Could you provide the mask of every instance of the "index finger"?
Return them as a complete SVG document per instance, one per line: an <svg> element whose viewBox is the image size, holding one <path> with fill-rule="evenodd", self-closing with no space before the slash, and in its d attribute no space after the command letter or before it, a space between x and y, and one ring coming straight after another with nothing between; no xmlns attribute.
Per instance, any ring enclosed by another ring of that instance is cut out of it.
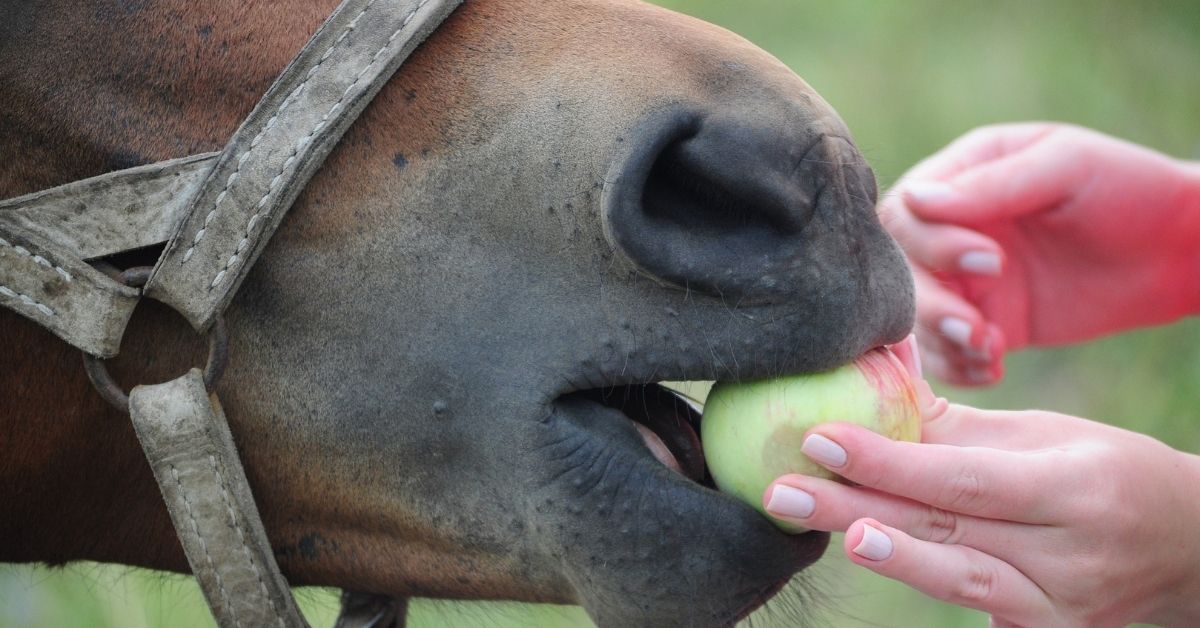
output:
<svg viewBox="0 0 1200 628"><path fill-rule="evenodd" d="M905 174L901 180L946 180L981 164L1000 158L1023 149L1036 141L1054 128L1052 124L1033 122L984 126L964 134L940 150L918 163Z"/></svg>
<svg viewBox="0 0 1200 628"><path fill-rule="evenodd" d="M908 212L901 194L906 184L915 181L946 181L978 166L1001 158L1026 148L1054 129L1054 125L1046 123L1016 123L979 127L961 136L915 165L906 172L888 189L879 202L878 209L881 215L893 214L902 215Z"/></svg>
<svg viewBox="0 0 1200 628"><path fill-rule="evenodd" d="M845 423L834 423L815 427L806 437L801 449L805 455L852 482L950 511L982 517L1037 524L1051 523L1055 512L1059 511L1072 492L1064 490L1053 466L1043 452L1015 452L986 447L904 442L894 441L857 425Z"/></svg>

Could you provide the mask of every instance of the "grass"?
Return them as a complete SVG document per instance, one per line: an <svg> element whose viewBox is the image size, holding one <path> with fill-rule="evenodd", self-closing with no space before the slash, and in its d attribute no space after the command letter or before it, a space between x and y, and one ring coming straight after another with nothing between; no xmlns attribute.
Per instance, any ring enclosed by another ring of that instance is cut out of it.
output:
<svg viewBox="0 0 1200 628"><path fill-rule="evenodd" d="M662 0L658 3L728 27L773 53L807 79L843 116L885 186L911 165L973 126L1001 121L1047 119L1080 123L1179 156L1200 157L1200 18L1200 4L1189 0L1141 2L1075 0L1054 2L934 0L840 0L833 2L758 0ZM951 398L986 407L1007 408L1037 407L1072 413L1148 433L1178 448L1200 451L1200 323L1189 321L1172 326L1141 331L1077 347L1023 353L1009 358L1007 382L994 389L976 393L940 387ZM0 626L207 626L212 625L191 580L123 568L84 564L57 571L20 566L0 566ZM814 570L828 610L815 621L829 626L985 626L986 616L944 605L849 565L835 548ZM585 620L576 609L531 610L517 605L464 606L422 601L415 609L412 626L576 626ZM335 609L332 592L303 592L302 603L315 626L330 626ZM1074 306L1064 293L1062 307Z"/></svg>

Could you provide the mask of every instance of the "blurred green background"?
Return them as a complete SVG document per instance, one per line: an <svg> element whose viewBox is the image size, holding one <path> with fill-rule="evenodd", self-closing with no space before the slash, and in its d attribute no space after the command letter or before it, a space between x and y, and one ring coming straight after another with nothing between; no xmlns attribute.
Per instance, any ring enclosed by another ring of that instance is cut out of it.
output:
<svg viewBox="0 0 1200 628"><path fill-rule="evenodd" d="M1060 0L1055 2L934 0L844 0L817 2L790 0L661 0L657 3L725 26L776 55L813 85L842 114L885 187L914 163L972 127L992 122L1037 119L1068 121L1088 126L1182 157L1200 158L1200 2ZM938 387L949 398L994 408L1038 407L1076 414L1151 434L1180 449L1200 452L1200 324L1191 321L1137 332L1077 347L1029 352L1009 357L1007 382L993 390L974 392ZM0 627L31 626L211 626L195 585L187 578L83 563L54 571L23 566L0 566ZM808 574L823 593L813 624L832 626L986 626L984 615L942 605L850 565L842 558L835 537L833 550ZM466 606L420 601L414 611L411 626L576 626L587 620L575 609L542 608L535 611L516 605ZM336 596L328 591L302 591L302 603L315 626L331 626ZM758 616L753 625L773 626L770 616Z"/></svg>

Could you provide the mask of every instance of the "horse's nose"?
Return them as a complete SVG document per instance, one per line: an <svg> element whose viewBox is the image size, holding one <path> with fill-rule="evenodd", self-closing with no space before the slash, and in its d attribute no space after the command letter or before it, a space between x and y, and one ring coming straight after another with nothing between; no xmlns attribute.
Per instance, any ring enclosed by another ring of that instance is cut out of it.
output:
<svg viewBox="0 0 1200 628"><path fill-rule="evenodd" d="M825 241L832 237L842 246L855 240L864 225L874 221L874 203L877 191L873 175L849 140L824 132L825 125L816 123L773 126L735 114L703 117L674 112L657 115L643 125L644 132L613 169L605 189L605 234L641 271L669 284L744 301L787 299L803 282L797 274L817 272L829 254L845 259Z"/></svg>

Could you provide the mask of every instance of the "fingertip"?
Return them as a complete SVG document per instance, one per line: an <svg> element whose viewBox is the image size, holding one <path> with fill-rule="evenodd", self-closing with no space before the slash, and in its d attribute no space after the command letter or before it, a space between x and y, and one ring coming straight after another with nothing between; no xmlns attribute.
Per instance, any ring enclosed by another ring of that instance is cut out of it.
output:
<svg viewBox="0 0 1200 628"><path fill-rule="evenodd" d="M941 316L937 323L937 329L941 336L963 349L970 349L980 346L983 342L986 333L985 326L975 309L957 308L952 312L948 312Z"/></svg>
<svg viewBox="0 0 1200 628"><path fill-rule="evenodd" d="M928 401L921 406L921 414L923 423L929 423L937 420L945 416L950 407L949 401L943 397L933 395L930 390L930 397Z"/></svg>
<svg viewBox="0 0 1200 628"><path fill-rule="evenodd" d="M979 247L975 247L960 254L957 259L958 270L969 274L988 277L999 277L1002 273L1005 258L999 250L990 250Z"/></svg>
<svg viewBox="0 0 1200 628"><path fill-rule="evenodd" d="M956 224L954 220L931 220L921 219L909 213L898 217L887 227L901 244L905 252L916 265L941 273L971 277L991 278L1001 274L1005 258L1002 247L991 238L973 229Z"/></svg>
<svg viewBox="0 0 1200 628"><path fill-rule="evenodd" d="M905 205L915 219L930 223L941 223L962 224L967 222L970 200L960 187L941 181L913 181L907 184L901 194Z"/></svg>
<svg viewBox="0 0 1200 628"><path fill-rule="evenodd" d="M762 495L762 504L764 509L770 510L770 504L777 487L798 487L797 478L802 477L795 474L785 474L777 478L766 487Z"/></svg>
<svg viewBox="0 0 1200 628"><path fill-rule="evenodd" d="M844 549L849 556L853 557L852 548L858 545L861 541L864 534L864 528L867 523L875 520L867 518L854 520L846 529L843 540Z"/></svg>
<svg viewBox="0 0 1200 628"><path fill-rule="evenodd" d="M842 424L825 424L814 427L805 436L800 449L801 453L819 464L832 469L840 469L848 463L848 455L846 450L837 440L844 440L845 433ZM832 438L825 434L832 434Z"/></svg>
<svg viewBox="0 0 1200 628"><path fill-rule="evenodd" d="M811 493L802 489L786 484L777 482L768 487L763 496L763 508L769 515L787 522L799 523L811 516L815 510L815 499Z"/></svg>
<svg viewBox="0 0 1200 628"><path fill-rule="evenodd" d="M944 206L952 203L961 198L961 193L948 183L935 180L913 180L906 183L901 193L904 201L907 206L915 211L926 208Z"/></svg>
<svg viewBox="0 0 1200 628"><path fill-rule="evenodd" d="M887 560L895 554L895 543L892 536L897 532L871 518L864 518L856 521L847 529L844 540L844 549L846 553L855 563L869 567L873 565Z"/></svg>

